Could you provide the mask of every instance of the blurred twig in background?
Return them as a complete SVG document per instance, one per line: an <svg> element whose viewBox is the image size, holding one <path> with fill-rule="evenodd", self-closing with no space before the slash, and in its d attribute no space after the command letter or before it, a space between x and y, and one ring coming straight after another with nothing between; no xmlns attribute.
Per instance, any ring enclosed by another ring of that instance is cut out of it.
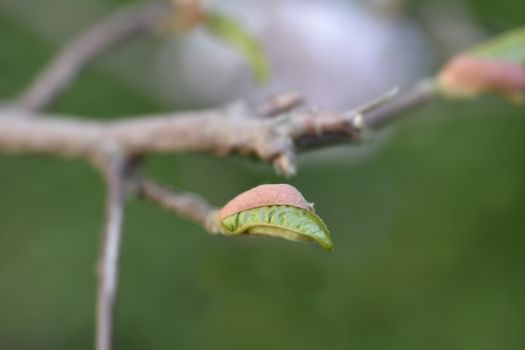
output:
<svg viewBox="0 0 525 350"><path fill-rule="evenodd" d="M47 107L68 87L84 67L94 59L122 42L135 36L150 31L158 26L170 12L169 3L164 1L151 1L124 9L96 24L65 46L19 97L19 104L28 110L39 110Z"/></svg>

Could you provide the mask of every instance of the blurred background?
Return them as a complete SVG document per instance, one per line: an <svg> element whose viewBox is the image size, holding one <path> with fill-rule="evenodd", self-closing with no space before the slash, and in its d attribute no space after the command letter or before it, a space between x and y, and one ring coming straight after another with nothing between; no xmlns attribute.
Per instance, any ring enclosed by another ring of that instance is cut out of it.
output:
<svg viewBox="0 0 525 350"><path fill-rule="evenodd" d="M271 239L236 239L209 236L200 228L138 199L130 202L125 227L116 328L116 349L476 349L525 349L525 225L522 220L525 207L525 115L523 107L512 106L496 97L485 97L473 103L438 101L384 131L374 135L361 147L346 145L302 155L298 175L290 180L315 206L333 233L337 250L327 254L316 246ZM325 1L271 0L236 1L216 0L207 4L237 19L260 40L271 64L273 76L265 85L254 82L246 62L235 50L199 28L182 36L169 33L136 41L96 60L52 110L100 119L177 109L207 107L240 98L253 102L275 92L292 88L303 93L314 106L342 109L357 105L396 85L404 86L435 71L447 57L475 42L525 23L525 3L521 0L413 0ZM103 216L104 184L95 171L82 162L40 157L0 157L0 349L92 349L94 327L95 265ZM17 94L69 38L131 0L0 0L0 99L7 100ZM199 193L218 206L255 184L285 182L268 166L242 159L193 155L155 156L148 161L147 173L175 187Z"/></svg>

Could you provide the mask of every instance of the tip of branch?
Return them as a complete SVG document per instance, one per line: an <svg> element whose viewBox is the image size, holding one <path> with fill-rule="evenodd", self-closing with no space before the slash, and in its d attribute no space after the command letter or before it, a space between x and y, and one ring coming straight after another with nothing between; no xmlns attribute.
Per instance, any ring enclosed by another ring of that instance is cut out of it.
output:
<svg viewBox="0 0 525 350"><path fill-rule="evenodd" d="M399 86L395 86L385 94L385 97L389 99L390 99L398 95L401 90Z"/></svg>
<svg viewBox="0 0 525 350"><path fill-rule="evenodd" d="M351 111L352 112L357 114L361 114L370 112L384 105L389 102L397 96L401 89L397 86L391 89L382 95L371 101L361 106L356 109Z"/></svg>

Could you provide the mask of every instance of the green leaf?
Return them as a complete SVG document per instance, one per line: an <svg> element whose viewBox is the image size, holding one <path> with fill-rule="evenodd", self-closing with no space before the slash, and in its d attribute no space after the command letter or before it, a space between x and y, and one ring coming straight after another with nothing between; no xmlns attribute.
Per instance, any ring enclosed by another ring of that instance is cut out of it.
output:
<svg viewBox="0 0 525 350"><path fill-rule="evenodd" d="M489 58L500 59L506 61L524 64L525 66L525 27L522 27L503 34L480 45L475 47L468 52L474 56L484 58Z"/></svg>
<svg viewBox="0 0 525 350"><path fill-rule="evenodd" d="M270 69L268 60L258 40L251 34L240 24L234 20L226 16L214 13L209 13L206 18L205 25L211 32L237 49L240 54L244 57L249 65L255 79L259 82L266 82L270 76Z"/></svg>
<svg viewBox="0 0 525 350"><path fill-rule="evenodd" d="M333 249L333 242L328 229L320 217L319 217L312 211L290 206L280 205L253 208L234 214L223 219L221 225L223 230L226 235L239 235L243 234L252 235L262 235L278 237L293 241L314 241L320 244L324 249L328 251Z"/></svg>

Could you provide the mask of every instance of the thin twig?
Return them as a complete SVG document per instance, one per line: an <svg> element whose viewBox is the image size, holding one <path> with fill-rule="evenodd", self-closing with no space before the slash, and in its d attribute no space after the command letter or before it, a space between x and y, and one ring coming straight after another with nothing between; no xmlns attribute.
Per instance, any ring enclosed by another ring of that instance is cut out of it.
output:
<svg viewBox="0 0 525 350"><path fill-rule="evenodd" d="M204 199L192 193L187 193L181 192L147 179L139 180L138 188L140 197L176 214L187 219L195 222L203 227L210 233L218 233L217 225L215 219L217 208L214 207Z"/></svg>
<svg viewBox="0 0 525 350"><path fill-rule="evenodd" d="M385 126L395 123L408 116L412 112L420 109L435 99L438 95L434 81L431 79L423 79L411 87L402 91L394 98L390 101L386 101L381 105L372 106L376 109L369 110L361 114L359 112L355 121L361 129L365 129L378 130ZM333 130L332 132L321 135L308 136L301 139L297 142L299 147L305 149L320 147L325 147L347 141L357 139L351 137L346 133Z"/></svg>
<svg viewBox="0 0 525 350"><path fill-rule="evenodd" d="M385 104L382 107L372 111L364 116L364 122L367 127L374 129L378 129L399 119L430 102L436 97L437 93L436 82L432 79L422 79L411 88L405 91L399 99L394 99L391 103Z"/></svg>
<svg viewBox="0 0 525 350"><path fill-rule="evenodd" d="M151 30L154 25L159 23L169 12L169 4L165 1L150 1L123 9L111 16L106 18L89 29L73 40L58 53L29 86L18 98L18 104L29 110L41 110L50 105L73 81L82 69L95 58L124 41L137 35Z"/></svg>
<svg viewBox="0 0 525 350"><path fill-rule="evenodd" d="M106 218L102 238L102 243L98 263L98 277L99 275L96 315L97 320L96 325L96 350L111 350L112 346L112 338L114 318L115 300L117 288L118 270L118 264L122 235L122 231L125 201L125 195L124 172L125 162L119 156L108 160L106 174L108 190L106 205Z"/></svg>

